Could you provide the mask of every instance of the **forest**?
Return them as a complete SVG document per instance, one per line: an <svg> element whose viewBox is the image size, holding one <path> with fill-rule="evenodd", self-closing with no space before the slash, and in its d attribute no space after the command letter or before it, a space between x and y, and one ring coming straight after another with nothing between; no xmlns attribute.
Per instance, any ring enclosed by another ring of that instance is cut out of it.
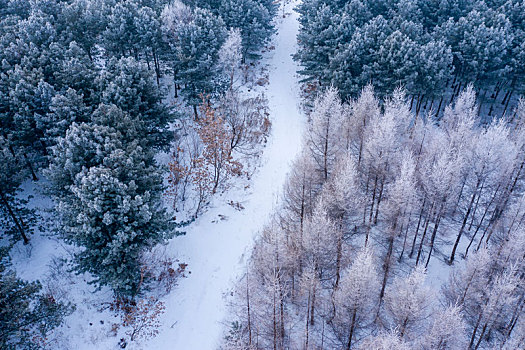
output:
<svg viewBox="0 0 525 350"><path fill-rule="evenodd" d="M380 101L371 86L366 86L356 100L342 104L337 90L331 87L316 98L311 112L302 152L293 165L285 187L282 203L256 242L252 258L237 289L235 326L228 341L242 349L352 349L518 349L524 345L523 294L525 199L523 187L525 101L520 101L515 119L494 121L486 127L480 126L474 89L469 85L445 111L439 123L412 114L406 92L398 88L387 100ZM424 282L428 275L441 281L443 285Z"/></svg>
<svg viewBox="0 0 525 350"><path fill-rule="evenodd" d="M308 120L301 153L292 165L280 204L256 241L250 262L236 288L231 328L223 349L520 349L525 346L524 293L524 136L525 100L518 98L523 95L525 6L524 1L365 1L303 0L297 7L300 25L296 58L300 64Z"/></svg>
<svg viewBox="0 0 525 350"><path fill-rule="evenodd" d="M0 349L133 349L156 348L198 348L202 337L224 350L289 349L444 350L525 349L525 0L0 0Z"/></svg>
<svg viewBox="0 0 525 350"><path fill-rule="evenodd" d="M297 39L300 47L296 55L302 66L303 80L315 86L333 86L337 88L342 98L356 97L364 86L371 83L379 97L387 96L400 86L404 87L417 114L431 110L436 117L442 116L446 106L464 89L471 83L478 93L479 107L484 117L501 116L507 112L513 96L520 96L524 93L525 69L523 62L525 58L525 4L518 0L483 0L479 1L459 0L444 1L440 0L380 0L374 1L362 0L342 1L320 0L304 0L299 6L301 29Z"/></svg>
<svg viewBox="0 0 525 350"><path fill-rule="evenodd" d="M234 164L232 152L264 137L266 116L264 102L260 97L245 96L233 88L235 71L248 60L258 60L258 53L273 32L272 19L278 7L269 0L231 0L203 2L151 0L30 0L1 0L0 5L0 230L1 234L0 349L53 348L46 336L75 310L75 305L38 281L26 281L18 277L11 265L9 250L22 244L38 252L38 240L33 242L33 234L52 236L72 248L66 267L78 275L89 274L88 284L100 289L109 287L114 296L113 309L122 311L123 324L141 329L140 323L160 312L162 305L151 291L164 275L172 279L185 267L172 266L173 261L164 261L164 270L147 261L147 253L178 234L186 222L176 221L166 198L167 187L176 189L183 173L201 188L199 205L224 182L227 165ZM174 140L182 143L179 124L183 121L193 129L195 148L194 170L182 172L178 167L183 149L171 147ZM39 197L44 196L53 206L47 210L29 205L30 198L21 195L27 181L37 183ZM170 172L156 160L156 155L163 152L173 158ZM164 181L167 173L171 174L169 184ZM235 115L227 111L236 109Z"/></svg>

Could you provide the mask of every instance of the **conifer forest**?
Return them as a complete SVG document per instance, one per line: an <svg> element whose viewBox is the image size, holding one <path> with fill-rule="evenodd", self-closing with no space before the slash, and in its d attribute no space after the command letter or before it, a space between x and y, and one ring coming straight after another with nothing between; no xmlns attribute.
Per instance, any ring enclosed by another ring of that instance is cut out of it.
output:
<svg viewBox="0 0 525 350"><path fill-rule="evenodd" d="M117 350L525 350L525 0L0 0L0 350Z"/></svg>

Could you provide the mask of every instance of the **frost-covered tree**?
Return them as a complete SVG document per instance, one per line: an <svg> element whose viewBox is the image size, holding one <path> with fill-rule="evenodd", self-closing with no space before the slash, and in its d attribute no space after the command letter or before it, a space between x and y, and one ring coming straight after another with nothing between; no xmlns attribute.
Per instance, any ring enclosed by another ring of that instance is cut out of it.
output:
<svg viewBox="0 0 525 350"><path fill-rule="evenodd" d="M219 64L228 74L230 78L229 89L232 90L236 70L239 66L241 62L242 56L242 38L239 29L230 29L227 37L225 41L221 47L219 51Z"/></svg>
<svg viewBox="0 0 525 350"><path fill-rule="evenodd" d="M52 97L48 113L37 120L38 127L44 130L45 141L48 146L54 145L56 137L63 137L70 125L74 122L80 123L89 121L91 112L90 108L86 106L82 95L70 88L63 93L59 93Z"/></svg>
<svg viewBox="0 0 525 350"><path fill-rule="evenodd" d="M184 5L173 6L166 8L163 14L164 26L167 38L173 52L175 76L176 83L184 83L182 93L189 104L193 106L195 117L197 117L197 107L202 100L201 95L214 94L223 90L224 86L222 71L218 68L219 51L227 37L227 31L223 20L206 9L195 8L189 13Z"/></svg>
<svg viewBox="0 0 525 350"><path fill-rule="evenodd" d="M102 35L104 46L106 51L114 55L123 56L133 56L137 61L140 47L138 39L139 35L135 20L138 18L138 5L137 1L132 0L130 1L118 1L112 6L108 10L106 27Z"/></svg>
<svg viewBox="0 0 525 350"><path fill-rule="evenodd" d="M433 322L431 326L419 343L422 349L434 349L438 350L455 349L465 349L467 345L467 339L466 326L462 316L460 308L457 306L450 306L437 312L433 317Z"/></svg>
<svg viewBox="0 0 525 350"><path fill-rule="evenodd" d="M425 284L426 272L424 268L418 266L405 278L397 277L393 282L386 290L385 295L385 308L387 319L392 327L398 329L401 339L405 338L411 340L416 339L424 328L424 324L431 313L434 300L432 289Z"/></svg>
<svg viewBox="0 0 525 350"><path fill-rule="evenodd" d="M257 284L247 287L250 294L250 311L249 327L253 327L250 332L251 336L250 344L258 344L258 347L280 349L286 348L287 340L287 332L289 328L289 311L286 305L286 295L288 294L289 286L285 278L288 267L289 259L286 254L284 237L276 226L271 225L263 229L253 256L253 264L251 278Z"/></svg>
<svg viewBox="0 0 525 350"><path fill-rule="evenodd" d="M380 113L379 102L374 95L374 93L372 85L367 85L361 92L358 99L351 103L349 114L345 119L344 124L344 131L347 142L346 148L355 155L359 163L362 161L364 145L369 130L368 126L371 120L376 118Z"/></svg>
<svg viewBox="0 0 525 350"><path fill-rule="evenodd" d="M336 308L336 313L332 324L337 326L336 332L343 337L342 341L346 349L351 349L355 339L359 339L360 331L368 326L373 319L378 303L379 278L375 264L373 255L371 249L365 247L355 256L351 265L346 269L334 296Z"/></svg>
<svg viewBox="0 0 525 350"><path fill-rule="evenodd" d="M160 148L166 146L170 138L170 134L167 129L167 124L170 119L170 113L167 109L161 102L162 95L153 80L145 65L132 58L122 58L120 59L111 59L107 64L106 70L101 73L97 80L100 87L101 95L101 102L115 105L125 112L142 121L146 132L141 136L146 138L149 142L149 147Z"/></svg>
<svg viewBox="0 0 525 350"><path fill-rule="evenodd" d="M76 0L68 4L65 4L62 11L63 20L66 26L65 31L70 35L72 40L82 47L90 60L93 60L97 53L98 36L104 31L104 26L107 21L103 16L104 6L100 6L100 1L92 0Z"/></svg>
<svg viewBox="0 0 525 350"><path fill-rule="evenodd" d="M110 286L118 297L134 297L140 290L144 277L141 272L140 257L143 251L165 241L171 234L170 222L161 204L162 179L151 158L151 154L142 148L140 141L128 141L119 130L109 126L97 124L79 124L74 123L63 138L53 148L51 165L47 172L52 184L50 189L57 200L57 209L60 219L60 232L65 241L80 248L74 258L76 272L90 272L94 277L93 283L99 286L106 285Z"/></svg>
<svg viewBox="0 0 525 350"><path fill-rule="evenodd" d="M367 338L359 345L358 349L361 350L409 350L411 349L410 345L402 340L398 334L394 331L388 333L381 333L375 336L371 336Z"/></svg>
<svg viewBox="0 0 525 350"><path fill-rule="evenodd" d="M262 0L221 0L218 10L218 14L222 17L227 27L239 29L242 40L242 57L244 61L247 58L260 57L257 53L268 40L273 32L273 25L272 20L277 10L277 6L274 1Z"/></svg>
<svg viewBox="0 0 525 350"><path fill-rule="evenodd" d="M342 148L341 143L342 105L337 90L333 88L329 88L316 98L313 109L309 117L311 121L308 127L306 141L311 156L314 160L316 165L316 169L321 175L324 180L328 179L329 174L333 171L337 157L340 153Z"/></svg>
<svg viewBox="0 0 525 350"><path fill-rule="evenodd" d="M394 264L393 254L396 240L405 232L402 251L403 252L405 248L410 214L414 209L416 201L418 197L417 189L415 186L416 179L415 174L415 161L409 153L404 153L399 176L386 188L387 196L384 211L386 230L384 237L385 242L386 240L387 249L384 255L383 268L384 274L383 274L380 298L383 298L386 286Z"/></svg>
<svg viewBox="0 0 525 350"><path fill-rule="evenodd" d="M42 292L42 286L39 281L32 282L24 281L17 276L15 271L10 268L6 248L1 248L0 254L0 347L7 350L21 349L25 350L40 349L45 342L46 336L50 334L53 329L61 325L64 317L72 311L70 306L56 300L55 296Z"/></svg>

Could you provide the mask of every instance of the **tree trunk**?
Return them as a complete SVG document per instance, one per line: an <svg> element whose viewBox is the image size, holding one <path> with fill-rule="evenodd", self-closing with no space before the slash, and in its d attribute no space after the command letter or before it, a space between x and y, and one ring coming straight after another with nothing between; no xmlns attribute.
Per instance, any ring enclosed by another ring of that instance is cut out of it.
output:
<svg viewBox="0 0 525 350"><path fill-rule="evenodd" d="M310 324L313 326L315 323L315 308L316 290L316 286L314 283L312 290L312 299L310 307Z"/></svg>
<svg viewBox="0 0 525 350"><path fill-rule="evenodd" d="M372 194L371 209L370 208L369 221L368 219L369 225L371 225L373 216L375 200L376 198L376 193L378 180L378 176L376 174L374 182L374 186Z"/></svg>
<svg viewBox="0 0 525 350"><path fill-rule="evenodd" d="M479 204L480 199L482 195L484 187L484 181L481 185L478 196L477 197L476 202L473 209L469 226L468 231L470 231L472 227L477 211Z"/></svg>
<svg viewBox="0 0 525 350"><path fill-rule="evenodd" d="M441 209L440 212L438 215L436 222L434 226L433 232L431 237L430 248L428 255L427 262L426 260L425 268L427 268L429 264L430 259L433 251L433 248L435 240L440 222L441 218Z"/></svg>
<svg viewBox="0 0 525 350"><path fill-rule="evenodd" d="M337 290L339 284L340 278L341 261L342 257L342 232L341 230L338 234L337 248L336 267L336 279L334 287L334 291Z"/></svg>
<svg viewBox="0 0 525 350"><path fill-rule="evenodd" d="M352 317L350 329L347 345L346 349L349 350L351 349L352 339L355 327L356 316L357 310L354 309Z"/></svg>
<svg viewBox="0 0 525 350"><path fill-rule="evenodd" d="M478 224L475 231L472 236L468 245L465 251L465 258L467 257L469 250L479 231L493 202L497 195L499 188L499 184L494 194L486 207L482 216L479 223ZM494 209L497 210L497 209L498 208Z"/></svg>
<svg viewBox="0 0 525 350"><path fill-rule="evenodd" d="M284 313L284 297L280 280L280 277L279 280L279 295L280 301L279 299L280 305L280 343L281 349L284 349L285 330Z"/></svg>
<svg viewBox="0 0 525 350"><path fill-rule="evenodd" d="M29 239L26 234L25 231L23 222L21 219L17 218L9 203L5 194L0 190L0 197L6 208L7 208L8 212L16 226L23 240L24 244L28 244L29 243Z"/></svg>
<svg viewBox="0 0 525 350"><path fill-rule="evenodd" d="M157 55L156 51L153 47L152 50L152 54L155 72L157 84L160 88L160 64ZM176 89L176 83L175 85L175 91Z"/></svg>
<svg viewBox="0 0 525 350"><path fill-rule="evenodd" d="M480 313L477 321L472 334L469 345L468 344L468 349L472 349L472 344L473 346L479 324L481 320L482 314Z"/></svg>
<svg viewBox="0 0 525 350"><path fill-rule="evenodd" d="M425 224L425 226L420 243L416 260L416 267L419 263L419 262L423 248L424 243L426 236L426 235L430 221L430 220L428 217ZM432 211L433 210L429 211L432 212Z"/></svg>
<svg viewBox="0 0 525 350"><path fill-rule="evenodd" d="M485 323L482 329L475 347L474 346L474 350L476 350L478 349L480 345L487 328L488 323Z"/></svg>
<svg viewBox="0 0 525 350"><path fill-rule="evenodd" d="M384 179L382 178L381 180L379 193L376 207L376 211L374 219L374 225L378 224L377 223L379 211L379 207L382 199L382 197L384 186Z"/></svg>
<svg viewBox="0 0 525 350"><path fill-rule="evenodd" d="M422 205L418 220L418 222L411 247L411 252L410 250L409 258L412 258L413 256L414 251L418 234L425 206L426 201L426 197L425 197Z"/></svg>
<svg viewBox="0 0 525 350"><path fill-rule="evenodd" d="M246 288L247 308L247 325L248 331L249 345L253 344L252 343L252 334L251 323L250 302L249 283L249 276L248 271L247 269L246 280Z"/></svg>
<svg viewBox="0 0 525 350"><path fill-rule="evenodd" d="M504 117L508 108L509 103L511 99L512 95L514 91L514 89L511 89L509 95L505 104L504 110L503 110L502 114L502 118Z"/></svg>
<svg viewBox="0 0 525 350"><path fill-rule="evenodd" d="M477 190L480 184L480 180L479 178L475 189L470 201L469 206L465 215L461 226L452 250L451 255L448 262L450 264L452 264L455 258L455 254L466 225L469 216L473 206L475 199L477 195Z"/></svg>
<svg viewBox="0 0 525 350"><path fill-rule="evenodd" d="M381 290L380 293L380 303L381 303L383 299L386 286L391 263L391 257L393 250L393 248L394 238L392 234L389 238L388 243L388 248L384 263L384 273Z"/></svg>
<svg viewBox="0 0 525 350"><path fill-rule="evenodd" d="M198 105L194 104L193 107L195 121L197 121L199 119L198 115L197 106Z"/></svg>
<svg viewBox="0 0 525 350"><path fill-rule="evenodd" d="M275 284L273 287L273 349L276 350L277 350L277 308Z"/></svg>
<svg viewBox="0 0 525 350"><path fill-rule="evenodd" d="M23 156L26 162L26 164L30 171L32 176L32 180L34 181L38 181L39 179L36 174L32 165L28 158L26 153L24 151Z"/></svg>
<svg viewBox="0 0 525 350"><path fill-rule="evenodd" d="M411 218L411 213L409 213L408 217L408 221L405 230L404 238L402 251L398 259L398 262L401 262L403 258L404 253L406 249L406 245L408 237L408 231L410 226Z"/></svg>
<svg viewBox="0 0 525 350"><path fill-rule="evenodd" d="M441 108L444 97L443 98L443 94L440 99L440 100L435 116L438 120L439 119L439 115Z"/></svg>
<svg viewBox="0 0 525 350"><path fill-rule="evenodd" d="M306 318L305 341L305 350L308 350L309 344L309 319L311 296L311 292L309 288L308 294L307 307L306 314Z"/></svg>

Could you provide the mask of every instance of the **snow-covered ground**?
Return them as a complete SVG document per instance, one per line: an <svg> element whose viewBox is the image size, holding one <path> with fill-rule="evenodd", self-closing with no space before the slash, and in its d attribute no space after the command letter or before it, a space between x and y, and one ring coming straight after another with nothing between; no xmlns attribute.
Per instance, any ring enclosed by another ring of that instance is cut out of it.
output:
<svg viewBox="0 0 525 350"><path fill-rule="evenodd" d="M180 278L170 293L160 300L167 306L161 317L158 336L149 340L128 342L126 349L185 350L199 350L216 349L229 325L227 313L230 293L234 284L243 271L255 237L267 221L277 203L292 161L300 149L305 120L300 111L300 89L296 73L297 67L291 56L296 51L296 37L299 26L294 8L299 0L286 1L276 20L277 32L271 44L275 49L268 50L258 67L267 67L269 75L269 84L263 87L256 86L258 92L263 91L268 99L272 126L271 133L257 169L248 183L245 179L236 183L231 189L215 196L206 212L185 229L186 235L173 238L165 248L165 254L187 265L184 278ZM28 280L41 279L44 283L44 289L52 290L53 294L76 305L76 310L65 319L65 324L51 335L48 348L69 350L116 349L126 330L113 328L121 319L108 308L113 296L108 287L98 291L87 283L89 276L74 276L63 262L63 258L71 256L73 248L44 233L51 232L52 214L48 210L52 205L50 199L38 192L46 179L36 182L26 181L22 196L33 195L30 206L37 208L43 217L42 223L51 224L36 229L29 246L17 244L11 252L14 267L21 278ZM231 201L241 203L243 209L229 205Z"/></svg>
<svg viewBox="0 0 525 350"><path fill-rule="evenodd" d="M260 167L252 179L250 187L245 191L229 191L212 201L212 207L186 230L186 235L173 239L167 247L170 254L188 265L188 269L191 273L179 280L177 287L164 299L166 310L161 319L160 334L142 346L149 349L203 350L216 348L225 330L228 299L233 284L242 272L251 249L254 237L267 221L277 201L291 163L300 149L304 119L301 114L299 104L300 100L298 80L296 75L297 67L291 56L295 52L298 27L297 14L293 9L296 5L295 1L286 5L285 12L290 14L283 18L278 19L277 32L273 44L276 49L270 51L264 61L269 67L269 84L266 92L269 102L272 131L263 155ZM240 211L226 204L231 200L241 202L245 209Z"/></svg>

